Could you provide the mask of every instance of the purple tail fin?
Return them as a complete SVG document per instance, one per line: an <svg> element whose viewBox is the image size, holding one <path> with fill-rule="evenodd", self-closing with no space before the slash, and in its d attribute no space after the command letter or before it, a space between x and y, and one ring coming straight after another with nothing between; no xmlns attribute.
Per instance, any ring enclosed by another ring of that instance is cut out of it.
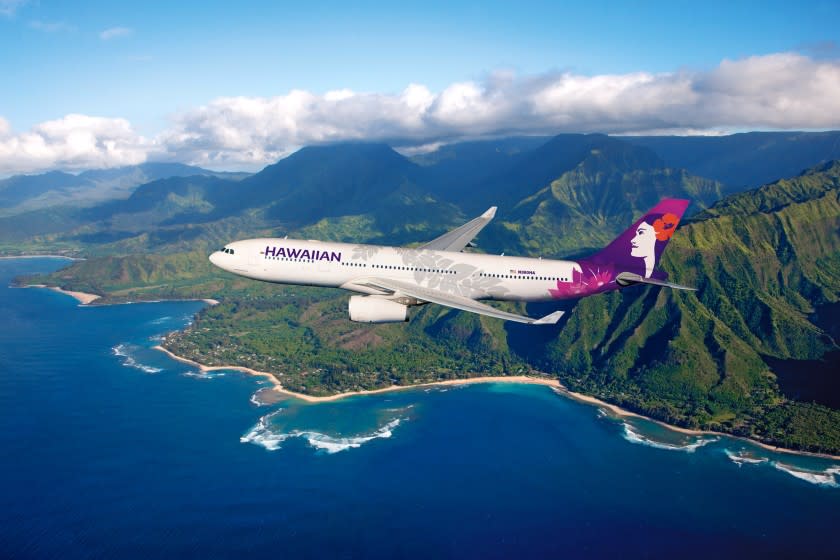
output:
<svg viewBox="0 0 840 560"><path fill-rule="evenodd" d="M665 276L664 273L653 275L664 249L674 232L690 201L681 199L664 199L602 250L586 260L594 264L607 265L616 272L632 272L646 278Z"/></svg>

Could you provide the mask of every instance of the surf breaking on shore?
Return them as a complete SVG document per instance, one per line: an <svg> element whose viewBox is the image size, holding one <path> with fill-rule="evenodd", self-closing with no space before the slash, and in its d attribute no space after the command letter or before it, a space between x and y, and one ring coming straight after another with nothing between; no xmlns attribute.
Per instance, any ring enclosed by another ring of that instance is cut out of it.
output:
<svg viewBox="0 0 840 560"><path fill-rule="evenodd" d="M840 461L840 456L777 447L757 440L709 430L700 430L684 428L641 415L594 397L572 391L555 379L542 378L522 375L516 376L484 376L453 380L446 380L423 383L406 386L394 386L371 390L350 391L328 396L314 396L296 392L286 389L274 373L255 370L244 366L208 366L193 360L179 356L161 345L157 345L153 348L163 352L173 359L196 367L202 372L209 372L221 370L233 370L265 378L271 383L274 391L301 400L312 403L331 402L354 396L379 394L425 387L466 385L481 383L515 383L541 385L550 387L559 394L580 402L596 406L610 412L619 417L634 417L653 422L669 430L688 435L722 437L745 441L771 451L796 455L815 457Z"/></svg>
<svg viewBox="0 0 840 560"><path fill-rule="evenodd" d="M283 387L282 383L274 373L255 370L244 366L208 366L187 358L181 357L160 345L153 348L163 352L173 359L196 367L203 372L209 372L221 370L232 370L266 378L272 382L274 390L297 399L312 403L331 402L354 396L365 395L372 395L396 391L401 391L424 387L473 384L478 383L518 383L544 385L559 389L566 390L557 379L545 379L523 375L517 376L488 376L451 380L436 381L404 386L396 385L379 389L352 391L326 396L314 396L289 390Z"/></svg>

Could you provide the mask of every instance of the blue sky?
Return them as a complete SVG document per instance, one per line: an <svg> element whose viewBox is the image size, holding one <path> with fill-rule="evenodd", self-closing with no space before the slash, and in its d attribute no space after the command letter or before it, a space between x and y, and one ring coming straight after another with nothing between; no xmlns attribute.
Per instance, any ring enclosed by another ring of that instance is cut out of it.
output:
<svg viewBox="0 0 840 560"><path fill-rule="evenodd" d="M525 80L566 73L586 77L640 73L667 74L713 72L722 61L793 52L811 61L836 60L840 2L807 2L473 2L469 3L277 2L69 2L0 0L0 69L5 87L0 88L0 114L9 130L19 135L42 123L73 114L126 119L134 132L150 139L171 127L174 119L218 99L237 96L269 98L301 89L319 96L334 89L397 96L411 84L421 84L435 95L460 82L484 83L501 70Z"/></svg>

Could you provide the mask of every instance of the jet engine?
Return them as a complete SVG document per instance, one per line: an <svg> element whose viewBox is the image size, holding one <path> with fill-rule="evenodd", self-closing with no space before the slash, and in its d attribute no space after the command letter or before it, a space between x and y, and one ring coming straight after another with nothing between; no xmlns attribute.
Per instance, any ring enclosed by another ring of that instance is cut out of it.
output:
<svg viewBox="0 0 840 560"><path fill-rule="evenodd" d="M351 296L349 299L348 308L350 320L356 322L371 323L408 322L408 306L379 297L371 296Z"/></svg>

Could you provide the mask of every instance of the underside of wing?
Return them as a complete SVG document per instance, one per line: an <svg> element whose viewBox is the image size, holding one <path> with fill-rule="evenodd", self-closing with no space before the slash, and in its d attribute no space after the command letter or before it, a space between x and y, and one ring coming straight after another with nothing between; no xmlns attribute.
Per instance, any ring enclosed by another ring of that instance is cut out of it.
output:
<svg viewBox="0 0 840 560"><path fill-rule="evenodd" d="M475 237L494 217L497 209L496 207L492 207L480 216L461 226L417 248L422 249L457 252L463 250Z"/></svg>
<svg viewBox="0 0 840 560"><path fill-rule="evenodd" d="M342 286L349 289L355 289L369 293L373 290L379 291L381 296L387 296L394 299L408 299L437 304L461 310L510 321L529 324L556 324L564 312L556 311L541 318L533 318L500 310L467 297L447 293L432 289L417 286L396 280L376 278L366 278L354 282L354 286L348 285Z"/></svg>

